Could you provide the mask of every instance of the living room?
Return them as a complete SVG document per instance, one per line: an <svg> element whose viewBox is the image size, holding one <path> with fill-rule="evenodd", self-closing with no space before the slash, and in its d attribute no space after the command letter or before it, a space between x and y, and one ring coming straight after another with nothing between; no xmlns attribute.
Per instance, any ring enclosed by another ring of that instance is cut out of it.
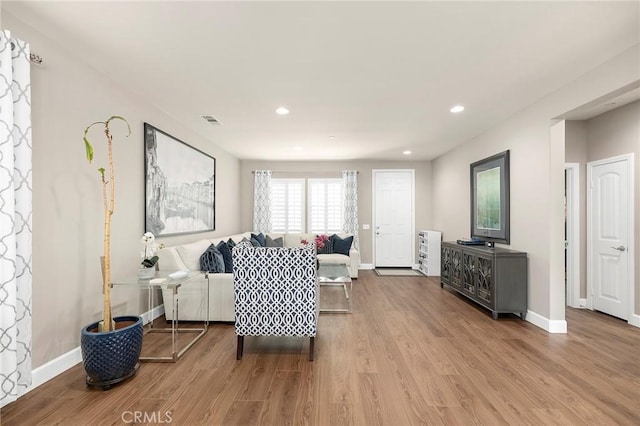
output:
<svg viewBox="0 0 640 426"><path fill-rule="evenodd" d="M558 144L550 139L555 120L593 101L605 102L623 89L629 91L638 87L639 65L637 3L613 6L611 18L623 29L600 45L590 37L574 60L582 60L583 71L564 76L516 111L501 115L508 106L485 99L483 113L501 118L487 128L476 128L461 116L450 116L447 103L438 119L471 132L463 142L427 159L409 160L401 154L403 146L388 148L379 157L362 159L353 154L319 160L321 154L290 158L272 158L267 139L264 144L265 156L241 158L227 152L235 141L222 139L220 129L234 127L222 111L199 110L203 113L216 113L224 124L219 128L211 127L198 116L184 122L156 105L171 104L165 97L181 85L188 91L199 91L178 75L166 75L166 89L151 94L135 89L146 77L112 50L92 51L90 47L99 40L82 39L68 31L53 32L55 22L47 22L44 12L16 2L2 2L2 27L31 44L31 50L44 58L42 64L31 69L33 160L33 239L32 358L33 382L36 387L79 362L79 329L101 316L100 266L102 219L99 207L103 198L97 185L96 166L85 164L81 137L85 125L118 113L132 123L132 134L127 138L119 136L115 150L119 186L118 211L114 217L112 236L114 268L135 270L145 213L143 122L150 123L216 159L215 230L205 237L225 236L251 230L253 170L300 171L299 178L318 171L336 174L345 169L359 170L360 224L373 224L371 170L376 169L415 169L416 210L415 229L441 229L446 241L469 237L469 164L508 149L511 154L511 242L508 248L528 253L529 270L528 321L548 333L572 333L566 322L564 272L564 143ZM88 15L87 24L111 28L109 36L116 40L121 19L134 26L142 5L122 2L109 16ZM360 229L362 264L374 265L372 230ZM640 271L635 263L634 312L627 322L640 327ZM118 313L143 312L144 305L133 306L124 294L114 293L114 311ZM228 108L241 109L252 86L250 78L238 90L238 101ZM635 144L635 211L639 211L638 179L640 148ZM173 246L194 240L193 234L163 238L161 242ZM516 102L517 94L506 84L494 99ZM549 9L555 32L550 36L561 38L564 27L553 20L554 9ZM556 67L555 63L540 63L540 75ZM323 149L340 148L341 141L325 141ZM590 20L609 11L584 11ZM114 62L124 62L117 74L112 68ZM199 65L195 59L182 65L187 68ZM386 110L381 107L380 120L385 120ZM453 89L462 81L447 82ZM265 105L265 114L277 105ZM292 106L291 117L301 112ZM75 37L79 47L68 44ZM154 72L164 73L158 64ZM473 84L483 86L480 77ZM406 89L401 96L412 97ZM132 76L126 82L120 75ZM468 104L466 114L475 108ZM443 71L431 78L441 78ZM538 30L541 38L547 32ZM635 247L640 245L636 234Z"/></svg>

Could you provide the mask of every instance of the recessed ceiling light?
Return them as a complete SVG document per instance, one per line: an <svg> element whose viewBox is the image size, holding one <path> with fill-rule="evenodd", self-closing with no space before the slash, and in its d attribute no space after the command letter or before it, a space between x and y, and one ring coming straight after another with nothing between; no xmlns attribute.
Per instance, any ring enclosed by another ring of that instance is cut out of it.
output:
<svg viewBox="0 0 640 426"><path fill-rule="evenodd" d="M298 151L302 151L304 148L301 146L296 146L295 145L294 150Z"/></svg>
<svg viewBox="0 0 640 426"><path fill-rule="evenodd" d="M409 155L413 152L409 150L406 150L402 152L404 156L405 155Z"/></svg>
<svg viewBox="0 0 640 426"><path fill-rule="evenodd" d="M453 107L449 110L453 113L458 113L464 111L464 106L458 105L457 105Z"/></svg>
<svg viewBox="0 0 640 426"><path fill-rule="evenodd" d="M331 135L333 136L329 136L329 139L333 139L331 140L335 139L335 136Z"/></svg>
<svg viewBox="0 0 640 426"><path fill-rule="evenodd" d="M276 109L276 113L280 115L285 115L289 114L289 110L287 108L283 107L280 107Z"/></svg>

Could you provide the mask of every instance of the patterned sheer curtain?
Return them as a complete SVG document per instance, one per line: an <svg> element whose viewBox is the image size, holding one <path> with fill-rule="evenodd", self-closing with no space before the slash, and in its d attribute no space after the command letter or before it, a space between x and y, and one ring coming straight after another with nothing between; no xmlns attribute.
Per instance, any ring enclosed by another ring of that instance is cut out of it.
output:
<svg viewBox="0 0 640 426"><path fill-rule="evenodd" d="M359 248L358 228L358 201L357 178L358 172L354 170L342 170L343 194L344 199L343 208L344 212L343 217L343 231L354 235L353 245L355 248Z"/></svg>
<svg viewBox="0 0 640 426"><path fill-rule="evenodd" d="M32 195L31 180L32 162L29 44L12 38L9 31L1 31L0 36L0 407L10 403L24 393L31 384L31 350L32 330L31 326L32 258Z"/></svg>
<svg viewBox="0 0 640 426"><path fill-rule="evenodd" d="M256 232L270 232L272 227L271 218L271 180L272 172L269 170L256 170L254 173L254 203L253 226L253 230Z"/></svg>

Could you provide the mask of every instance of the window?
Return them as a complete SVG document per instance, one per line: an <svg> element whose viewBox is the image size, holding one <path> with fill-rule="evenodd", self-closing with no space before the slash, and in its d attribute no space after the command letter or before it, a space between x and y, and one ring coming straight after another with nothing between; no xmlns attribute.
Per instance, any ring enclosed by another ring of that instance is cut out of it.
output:
<svg viewBox="0 0 640 426"><path fill-rule="evenodd" d="M338 178L320 179L287 179L273 178L271 182L271 219L273 232L282 233L301 233L330 234L342 232L343 203L342 196L342 179Z"/></svg>
<svg viewBox="0 0 640 426"><path fill-rule="evenodd" d="M271 214L272 228L273 232L282 233L300 233L304 232L305 183L305 179L271 179Z"/></svg>
<svg viewBox="0 0 640 426"><path fill-rule="evenodd" d="M342 179L308 179L308 209L307 232L318 234L331 234L341 232L343 224L342 221L343 214Z"/></svg>

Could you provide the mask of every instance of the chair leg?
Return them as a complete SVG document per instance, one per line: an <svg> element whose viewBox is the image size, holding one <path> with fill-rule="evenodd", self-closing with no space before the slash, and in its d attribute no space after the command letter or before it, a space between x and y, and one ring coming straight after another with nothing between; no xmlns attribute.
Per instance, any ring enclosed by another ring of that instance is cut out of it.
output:
<svg viewBox="0 0 640 426"><path fill-rule="evenodd" d="M310 337L309 354L309 361L313 361L314 359L314 351L315 337Z"/></svg>
<svg viewBox="0 0 640 426"><path fill-rule="evenodd" d="M237 335L237 353L236 358L237 360L241 360L242 359L243 351L244 336Z"/></svg>

